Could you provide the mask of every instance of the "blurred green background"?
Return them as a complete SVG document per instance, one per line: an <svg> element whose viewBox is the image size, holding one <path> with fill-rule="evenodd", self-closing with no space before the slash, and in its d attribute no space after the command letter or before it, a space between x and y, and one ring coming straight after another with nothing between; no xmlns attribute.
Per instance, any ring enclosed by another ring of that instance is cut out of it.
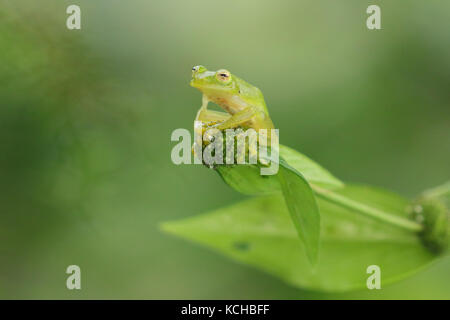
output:
<svg viewBox="0 0 450 320"><path fill-rule="evenodd" d="M450 258L444 258L425 271L382 290L332 294L299 290L261 272L236 263L198 246L162 233L157 227L160 222L194 215L238 201L244 197L225 185L215 173L201 166L176 166L170 161L171 133L176 128L190 128L201 101L201 94L188 85L192 66L202 64L211 69L226 68L262 89L282 142L308 155L345 181L366 183L387 188L409 197L449 179L450 169L450 1L312 1L241 1L73 0L2 0L0 9L0 298L39 298L258 299L359 298L363 299L418 298L450 299ZM380 4L382 12L382 30L369 31L366 27L366 9L369 4ZM72 264L80 265L82 275L82 290L67 291L65 269ZM66 7L71 4L80 5L82 13L82 30L66 29Z"/></svg>

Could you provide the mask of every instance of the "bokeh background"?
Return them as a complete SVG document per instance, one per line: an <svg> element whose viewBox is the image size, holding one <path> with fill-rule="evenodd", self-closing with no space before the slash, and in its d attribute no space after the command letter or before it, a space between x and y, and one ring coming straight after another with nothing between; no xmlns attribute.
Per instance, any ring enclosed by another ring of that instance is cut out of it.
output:
<svg viewBox="0 0 450 320"><path fill-rule="evenodd" d="M380 290L332 294L299 290L257 270L233 262L206 249L162 233L158 228L159 222L192 216L245 198L225 185L215 173L201 166L176 166L170 161L171 133L175 128L190 128L201 101L201 94L188 86L192 65L202 64L211 69L226 68L262 89L282 142L310 156L345 181L366 183L387 188L411 198L424 189L445 182L450 176L450 1L407 1L313 0L273 1L251 0L242 1L100 0L3 0L0 4L0 298L55 298L238 299L245 298L302 299L315 298L331 299L450 298L450 258L444 258L426 270L408 279ZM379 4L382 11L382 30L371 31L366 28L366 9L369 4ZM65 269L72 264L80 265L82 275L82 290L67 291ZM66 7L71 4L80 5L82 12L82 29L71 31L66 28Z"/></svg>

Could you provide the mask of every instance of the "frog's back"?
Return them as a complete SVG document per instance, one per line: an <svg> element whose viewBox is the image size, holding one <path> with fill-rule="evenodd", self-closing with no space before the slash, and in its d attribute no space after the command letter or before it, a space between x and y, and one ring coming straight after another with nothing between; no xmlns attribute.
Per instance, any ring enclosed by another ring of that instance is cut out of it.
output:
<svg viewBox="0 0 450 320"><path fill-rule="evenodd" d="M253 106L259 111L250 122L246 125L256 130L263 129L270 129L274 128L272 121L269 115L267 107L265 103L264 97L260 89L254 86L239 78L235 77L237 85L239 86L239 94L243 97L245 97L246 103Z"/></svg>
<svg viewBox="0 0 450 320"><path fill-rule="evenodd" d="M239 78L235 77L236 80L235 80L239 87L239 91L240 95L246 99L248 103L256 107L261 108L268 116L268 111L267 107L265 103L264 97L260 89L254 86Z"/></svg>

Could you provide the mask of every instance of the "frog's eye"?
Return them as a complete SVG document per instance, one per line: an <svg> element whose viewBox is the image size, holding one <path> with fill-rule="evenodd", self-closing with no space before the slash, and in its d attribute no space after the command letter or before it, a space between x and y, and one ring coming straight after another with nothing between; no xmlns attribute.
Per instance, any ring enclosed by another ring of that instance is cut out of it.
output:
<svg viewBox="0 0 450 320"><path fill-rule="evenodd" d="M216 72L216 78L220 81L226 83L230 81L231 77L231 76L230 72L224 69L222 69Z"/></svg>

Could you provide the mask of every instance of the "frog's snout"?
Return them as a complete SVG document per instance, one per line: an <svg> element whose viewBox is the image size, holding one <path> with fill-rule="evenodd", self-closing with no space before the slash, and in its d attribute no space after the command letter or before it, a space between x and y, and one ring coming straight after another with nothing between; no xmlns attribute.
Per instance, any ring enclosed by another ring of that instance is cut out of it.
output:
<svg viewBox="0 0 450 320"><path fill-rule="evenodd" d="M194 66L192 69L193 73L194 73L198 72L201 68L205 68L203 66L199 65L198 66Z"/></svg>
<svg viewBox="0 0 450 320"><path fill-rule="evenodd" d="M199 66L194 66L192 69L192 78L190 82L190 84L192 87L196 87L198 84L200 79L199 75L207 70L204 66L198 65Z"/></svg>
<svg viewBox="0 0 450 320"><path fill-rule="evenodd" d="M196 75L203 73L208 70L203 66L201 65L197 65L199 66L194 66L192 69L192 74L193 76Z"/></svg>

